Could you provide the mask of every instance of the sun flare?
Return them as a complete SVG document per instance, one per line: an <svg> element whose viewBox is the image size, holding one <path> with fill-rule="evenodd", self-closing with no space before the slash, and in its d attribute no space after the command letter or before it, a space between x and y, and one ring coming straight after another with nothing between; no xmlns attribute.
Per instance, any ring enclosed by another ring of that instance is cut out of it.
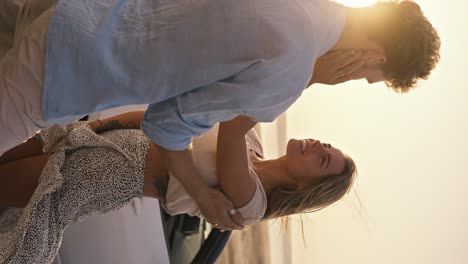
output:
<svg viewBox="0 0 468 264"><path fill-rule="evenodd" d="M378 1L379 0L334 0L337 2L342 4L346 6L353 7L362 7L371 5Z"/></svg>

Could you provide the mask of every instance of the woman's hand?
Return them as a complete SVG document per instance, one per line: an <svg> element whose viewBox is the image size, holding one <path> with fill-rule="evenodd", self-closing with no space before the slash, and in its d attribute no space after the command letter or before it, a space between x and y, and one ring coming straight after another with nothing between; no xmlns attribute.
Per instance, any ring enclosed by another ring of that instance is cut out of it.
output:
<svg viewBox="0 0 468 264"><path fill-rule="evenodd" d="M355 71L361 68L365 63L361 58L363 54L361 51L351 50L337 50L328 52L317 59L315 63L313 75L311 80L309 86L315 83L327 84L328 85L333 85L345 82L351 79L347 76Z"/></svg>

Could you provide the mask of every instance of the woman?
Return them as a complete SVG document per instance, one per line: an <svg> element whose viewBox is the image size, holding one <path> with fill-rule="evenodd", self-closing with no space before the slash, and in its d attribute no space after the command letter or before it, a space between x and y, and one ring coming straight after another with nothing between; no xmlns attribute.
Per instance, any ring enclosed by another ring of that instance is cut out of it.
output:
<svg viewBox="0 0 468 264"><path fill-rule="evenodd" d="M65 126L55 126L42 132L37 139L33 139L10 151L0 158L0 206L8 208L0 216L0 261L14 263L18 260L37 263L38 258L45 263L51 262L56 254L65 228L69 223L82 220L90 215L118 209L134 198L143 196L161 199L166 211L171 214L186 213L203 217L194 202L181 185L167 170L156 149L138 128L144 112L131 112L105 120L88 123L78 122ZM196 165L209 185L219 187L232 201L235 207L229 211L240 212L247 226L262 220L298 213L319 210L342 198L349 189L355 176L355 166L353 161L339 150L317 140L289 140L286 155L274 160L264 160L260 142L254 130L248 131L242 142L237 142L242 148L238 155L247 154L247 164L241 159L216 161L216 128L193 140L192 148ZM216 168L243 167L247 170L246 175L238 175L231 181L217 177Z"/></svg>

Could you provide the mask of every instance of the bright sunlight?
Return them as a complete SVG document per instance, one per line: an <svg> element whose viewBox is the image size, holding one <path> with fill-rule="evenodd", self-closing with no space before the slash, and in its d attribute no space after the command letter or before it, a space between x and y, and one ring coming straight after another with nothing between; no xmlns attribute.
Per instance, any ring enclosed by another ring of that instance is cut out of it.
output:
<svg viewBox="0 0 468 264"><path fill-rule="evenodd" d="M371 5L376 2L378 1L376 0L334 0L337 2L347 6L354 7L362 7Z"/></svg>

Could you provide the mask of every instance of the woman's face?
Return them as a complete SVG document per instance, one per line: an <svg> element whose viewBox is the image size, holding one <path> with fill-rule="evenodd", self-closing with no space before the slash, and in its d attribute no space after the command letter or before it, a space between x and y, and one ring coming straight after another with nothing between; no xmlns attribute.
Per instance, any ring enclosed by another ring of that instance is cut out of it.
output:
<svg viewBox="0 0 468 264"><path fill-rule="evenodd" d="M307 184L322 177L341 174L344 170L345 164L345 159L343 153L338 149L326 143L322 143L318 140L311 139L301 140L291 139L288 143L286 156L288 171L295 179L302 183Z"/></svg>

